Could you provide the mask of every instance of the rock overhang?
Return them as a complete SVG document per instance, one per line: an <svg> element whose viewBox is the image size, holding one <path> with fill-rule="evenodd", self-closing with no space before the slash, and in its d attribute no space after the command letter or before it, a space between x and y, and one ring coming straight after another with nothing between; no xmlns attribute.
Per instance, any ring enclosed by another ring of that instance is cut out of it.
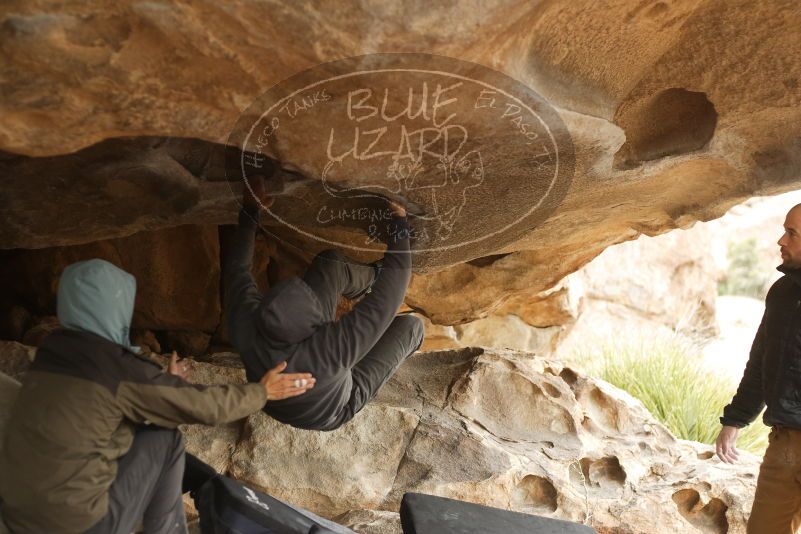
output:
<svg viewBox="0 0 801 534"><path fill-rule="evenodd" d="M797 28L799 13L781 4L765 3L734 11L726 2L709 0L670 5L660 2L614 6L599 12L597 6L582 2L558 3L499 2L484 9L435 5L423 10L378 5L344 12L299 4L271 11L263 4L224 8L190 3L179 6L122 2L101 12L86 3L52 15L44 2L8 3L2 16L3 49L6 54L4 120L0 133L4 186L0 197L6 234L0 237L0 248L34 248L81 243L185 224L234 223L239 190L219 178L223 163L212 153L225 143L237 119L269 86L332 60L386 51L444 55L483 65L525 84L553 106L575 146L575 172L565 197L551 214L508 239L493 239L458 256L418 257L410 304L443 322L460 322L491 311L510 295L544 291L612 244L715 218L748 196L779 193L797 187L800 164L798 153L800 99ZM285 179L296 187L286 210L303 213L303 199L322 187L316 172L303 173L304 146L290 143L280 156L293 164ZM274 227L275 236L308 252L321 245L304 242L283 227ZM510 205L499 195L471 217L504 213ZM458 303L453 297L467 283L478 287ZM348 240L359 236L345 226L332 231ZM491 262L472 261L487 256L500 258ZM432 24L434 20L450 20L452 25Z"/></svg>

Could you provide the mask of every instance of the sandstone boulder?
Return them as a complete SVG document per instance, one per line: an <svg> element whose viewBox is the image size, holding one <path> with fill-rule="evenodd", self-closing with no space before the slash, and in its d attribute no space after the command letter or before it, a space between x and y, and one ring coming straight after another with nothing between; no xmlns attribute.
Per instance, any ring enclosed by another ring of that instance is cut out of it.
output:
<svg viewBox="0 0 801 534"><path fill-rule="evenodd" d="M190 356L193 357L198 357L207 353L212 335L204 332L192 330L172 330L163 333L164 352L176 351L182 357Z"/></svg>
<svg viewBox="0 0 801 534"><path fill-rule="evenodd" d="M718 462L711 447L674 439L635 399L610 385L589 378L557 362L509 351L465 349L415 354L372 402L351 422L334 432L320 433L297 430L279 424L260 413L248 418L240 435L220 439L229 445L217 448L218 465L230 464L229 474L264 491L328 517L335 517L362 532L383 532L397 528L395 517L402 495L409 490L441 495L530 513L584 522L602 532L695 533L697 527L715 532L743 533L758 466L758 459L746 453L743 463L732 467ZM189 438L190 450L209 449L200 436L210 431L202 428ZM368 527L366 517L380 526ZM196 363L197 370L211 367Z"/></svg>
<svg viewBox="0 0 801 534"><path fill-rule="evenodd" d="M68 264L93 258L104 259L133 274L138 281L133 326L140 329L196 329L211 332L217 327L221 313L219 290L219 246L216 226L182 226L143 233L122 238L95 242L77 246L57 247L35 250L16 250L8 253L0 266L0 292L14 301L31 303L31 310L38 315L51 315L55 313L58 281L63 270Z"/></svg>
<svg viewBox="0 0 801 534"><path fill-rule="evenodd" d="M32 325L25 333L22 340L22 343L29 346L38 346L44 338L48 336L52 332L60 328L61 326L56 316L45 316L34 320Z"/></svg>
<svg viewBox="0 0 801 534"><path fill-rule="evenodd" d="M633 338L657 331L677 332L696 339L708 339L716 333L715 308L718 272L711 248L714 233L721 239L721 231L710 228L710 223L699 223L692 228L652 237L646 236L610 247L589 263L559 282L552 290L538 293L514 293L485 317L452 326L444 326L427 323L427 350L476 346L508 348L544 355L556 353L565 359L577 351L588 351L612 339ZM526 279L531 266L509 266L520 271L520 277ZM410 294L409 300L414 303L415 294Z"/></svg>
<svg viewBox="0 0 801 534"><path fill-rule="evenodd" d="M360 534L403 534L402 528L400 522L399 513L395 512L368 510L357 510L348 512L335 518L337 522L351 529Z"/></svg>
<svg viewBox="0 0 801 534"><path fill-rule="evenodd" d="M697 529L718 533L743 534L758 470L758 458L744 452L738 465L726 465L717 460L711 446L677 440L630 395L554 361L519 352L470 348L453 351L419 352L407 361L373 401L349 423L332 432L308 432L281 425L260 412L242 421L215 428L193 425L183 427L188 450L221 471L273 496L349 525L361 532L381 534L398 530L396 515L404 492L417 491L589 524L601 532L696 533ZM193 362L190 380L207 384L244 382L244 373L235 354L216 354L206 362Z"/></svg>
<svg viewBox="0 0 801 534"><path fill-rule="evenodd" d="M22 378L28 370L35 357L35 347L15 342L0 342L0 372L17 381L21 381Z"/></svg>
<svg viewBox="0 0 801 534"><path fill-rule="evenodd" d="M717 271L711 251L712 242L710 228L705 224L698 224L687 230L677 230L663 235L652 237L643 236L638 239L611 247L577 272L567 277L564 283L574 294L579 304L577 318L562 339L557 351L558 357L567 358L577 352L593 353L611 340L638 342L644 337L660 334L678 333L697 340L705 340L714 337L718 330L715 315L717 292Z"/></svg>
<svg viewBox="0 0 801 534"><path fill-rule="evenodd" d="M149 330L132 329L130 336L132 345L140 347L140 353L148 355L154 353L159 354L162 352L160 343L156 337L155 333Z"/></svg>

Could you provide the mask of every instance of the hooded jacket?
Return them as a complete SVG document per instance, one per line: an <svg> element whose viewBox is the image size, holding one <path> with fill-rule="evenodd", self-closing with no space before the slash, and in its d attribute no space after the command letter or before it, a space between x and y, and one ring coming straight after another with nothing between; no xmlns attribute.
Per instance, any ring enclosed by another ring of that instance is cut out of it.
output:
<svg viewBox="0 0 801 534"><path fill-rule="evenodd" d="M227 253L224 268L226 314L231 341L240 352L250 381L257 381L268 370L283 361L287 361L286 373L309 372L316 378L315 387L300 396L268 403L263 410L281 422L303 429L325 429L339 413L350 397L352 386L351 369L375 344L390 324L403 301L411 276L411 254L409 250L409 228L406 218L393 216L391 222L393 229L383 261L383 269L367 294L350 311L334 323L326 319L318 298L309 286L299 277L291 277L280 282L263 294L259 291L251 273L255 234L259 221L259 211L245 208L240 212L238 228Z"/></svg>
<svg viewBox="0 0 801 534"><path fill-rule="evenodd" d="M92 333L118 344L134 352L139 351L130 344L130 325L133 317L136 289L136 280L132 275L103 260L96 259L75 263L66 267L59 281L57 300L57 313L59 322L64 328Z"/></svg>
<svg viewBox="0 0 801 534"><path fill-rule="evenodd" d="M208 386L195 385L163 372L159 366L133 352L128 339L136 288L135 279L129 274L103 260L89 260L66 267L58 285L58 319L64 327L46 337L37 350L35 359L23 380L5 430L4 444L0 453L0 495L3 519L13 532L81 533L103 518L108 508L108 490L116 476L118 459L130 449L137 424L154 424L168 428L191 423L216 424L240 419L261 408L266 401L265 389L259 384Z"/></svg>
<svg viewBox="0 0 801 534"><path fill-rule="evenodd" d="M765 407L763 419L766 426L782 425L801 429L801 270L779 266L778 270L785 274L772 285L766 296L765 311L753 342L743 376L731 403L725 407L720 421L724 425L741 428L752 422Z"/></svg>

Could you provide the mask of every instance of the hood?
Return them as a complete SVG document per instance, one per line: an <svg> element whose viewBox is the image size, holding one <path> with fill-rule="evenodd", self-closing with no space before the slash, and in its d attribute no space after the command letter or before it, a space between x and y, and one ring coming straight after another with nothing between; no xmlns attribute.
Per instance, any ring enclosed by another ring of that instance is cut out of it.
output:
<svg viewBox="0 0 801 534"><path fill-rule="evenodd" d="M267 293L260 306L257 328L271 345L289 345L298 343L311 336L318 327L326 322L320 301L308 285L301 279L297 277L291 277L280 282L271 288Z"/></svg>
<svg viewBox="0 0 801 534"><path fill-rule="evenodd" d="M60 324L65 328L93 333L138 353L137 348L131 345L129 335L136 291L136 280L132 275L104 260L93 259L72 264L66 267L59 281L57 300L57 313Z"/></svg>

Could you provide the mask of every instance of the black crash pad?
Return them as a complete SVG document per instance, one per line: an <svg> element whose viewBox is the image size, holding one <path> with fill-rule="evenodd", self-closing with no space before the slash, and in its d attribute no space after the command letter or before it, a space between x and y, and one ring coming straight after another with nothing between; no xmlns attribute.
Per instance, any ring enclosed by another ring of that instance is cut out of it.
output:
<svg viewBox="0 0 801 534"><path fill-rule="evenodd" d="M594 534L595 530L587 526L571 522L515 512L446 498L416 493L405 493L401 504L400 515L404 534Z"/></svg>
<svg viewBox="0 0 801 534"><path fill-rule="evenodd" d="M202 534L357 534L351 530L303 509L281 501L269 495L253 490L230 478L220 475L210 466L187 452L183 484L184 493L189 490L199 514L199 526Z"/></svg>

